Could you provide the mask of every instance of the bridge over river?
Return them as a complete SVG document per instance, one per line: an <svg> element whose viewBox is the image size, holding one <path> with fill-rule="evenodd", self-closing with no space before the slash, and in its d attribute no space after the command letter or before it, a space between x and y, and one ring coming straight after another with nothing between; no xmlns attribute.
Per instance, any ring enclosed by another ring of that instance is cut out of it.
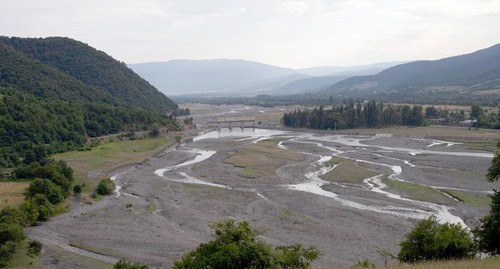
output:
<svg viewBox="0 0 500 269"><path fill-rule="evenodd" d="M207 122L207 127L228 128L230 129L234 127L246 128L247 127L254 128L255 126L255 117L226 117L222 118L218 118L217 120L212 120Z"/></svg>

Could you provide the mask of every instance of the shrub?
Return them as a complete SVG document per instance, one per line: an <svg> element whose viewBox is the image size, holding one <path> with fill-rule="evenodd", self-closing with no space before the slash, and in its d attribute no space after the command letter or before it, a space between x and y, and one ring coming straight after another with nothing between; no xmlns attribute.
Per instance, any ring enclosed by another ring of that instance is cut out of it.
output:
<svg viewBox="0 0 500 269"><path fill-rule="evenodd" d="M42 247L42 244L38 241L34 240L29 243L29 246L27 254L28 255L31 257L34 257L40 255Z"/></svg>
<svg viewBox="0 0 500 269"><path fill-rule="evenodd" d="M112 193L115 187L115 184L111 179L107 178L106 179L102 179L99 183L96 190L97 194L102 195L108 195Z"/></svg>
<svg viewBox="0 0 500 269"><path fill-rule="evenodd" d="M370 261L369 259L366 259L362 261L358 261L355 265L351 267L352 269L367 268L376 268L375 264Z"/></svg>
<svg viewBox="0 0 500 269"><path fill-rule="evenodd" d="M451 259L469 257L475 254L475 247L468 231L458 224L439 224L434 216L430 218L420 221L409 234L406 235L406 240L400 243L401 249L397 257L403 262L415 262L429 260Z"/></svg>
<svg viewBox="0 0 500 269"><path fill-rule="evenodd" d="M289 246L280 246L276 247L276 253L277 263L280 267L285 268L308 268L311 262L319 257L320 253L317 248L313 246L308 248L303 247L301 244L296 244Z"/></svg>
<svg viewBox="0 0 500 269"><path fill-rule="evenodd" d="M113 268L116 269L148 269L148 266L145 265L140 263L135 263L129 262L125 260L121 259L120 261L115 264Z"/></svg>
<svg viewBox="0 0 500 269"><path fill-rule="evenodd" d="M22 226L26 226L28 222L26 214L23 210L17 208L7 207L0 211L0 223L18 224Z"/></svg>

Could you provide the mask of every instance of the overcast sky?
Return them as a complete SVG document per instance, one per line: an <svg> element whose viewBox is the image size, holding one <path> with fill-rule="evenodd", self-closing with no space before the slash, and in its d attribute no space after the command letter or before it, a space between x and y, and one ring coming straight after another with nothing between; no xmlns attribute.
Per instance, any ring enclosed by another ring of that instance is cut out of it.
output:
<svg viewBox="0 0 500 269"><path fill-rule="evenodd" d="M427 59L436 59L470 52L500 43L500 0L412 0L402 1L380 0L332 0L328 1L312 0L172 0L108 0L0 0L0 35L30 37L65 36L79 40L107 53L120 61L131 63L177 59L196 59L229 58L251 60L280 66L296 68L329 65L354 65L388 61Z"/></svg>

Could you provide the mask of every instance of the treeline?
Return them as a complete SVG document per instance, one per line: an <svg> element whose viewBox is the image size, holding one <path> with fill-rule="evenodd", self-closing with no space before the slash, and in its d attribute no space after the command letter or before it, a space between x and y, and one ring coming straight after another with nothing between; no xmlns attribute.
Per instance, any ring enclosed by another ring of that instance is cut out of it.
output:
<svg viewBox="0 0 500 269"><path fill-rule="evenodd" d="M171 116L162 115L143 108L107 105L103 103L78 103L49 98L39 98L31 94L19 91L12 88L0 87L0 166L6 167L18 165L22 162L28 164L35 161L39 161L52 154L79 148L85 143L87 137L95 137L125 131L147 130L155 126L163 126L175 131L179 128Z"/></svg>
<svg viewBox="0 0 500 269"><path fill-rule="evenodd" d="M4 267L15 252L18 244L25 238L23 232L24 227L35 225L40 222L46 221L55 214L55 206L61 203L65 198L69 196L73 180L73 170L62 161L56 161L51 160L41 163L35 162L29 165L23 166L15 170L14 174L17 178L24 179L32 179L31 183L25 193L25 202L18 208L6 207L0 211L0 267ZM41 247L41 243L35 241L29 245L37 250L31 250L39 252Z"/></svg>
<svg viewBox="0 0 500 269"><path fill-rule="evenodd" d="M471 111L468 116L464 111L450 111L429 106L424 109L419 105L395 105L379 103L375 101L365 102L365 103L349 101L345 104L333 106L331 109L326 109L322 106L312 109L296 110L292 112L284 114L283 121L285 126L297 128L328 129L345 129L365 127L366 128L376 128L397 125L417 126L426 125L432 123L450 125L460 125L466 118L472 121L466 126L485 128L500 128L500 113L486 113L480 106L476 104L471 107Z"/></svg>
<svg viewBox="0 0 500 269"><path fill-rule="evenodd" d="M326 109L322 106L309 110L298 110L289 113L285 113L283 119L285 126L298 128L327 129L340 129L364 127L373 128L395 125L402 125L419 126L424 124L424 116L422 106L417 105L412 107L408 105L400 106L386 105L373 101L365 103L357 102L358 103L350 102L345 105L340 105L334 106L330 109Z"/></svg>

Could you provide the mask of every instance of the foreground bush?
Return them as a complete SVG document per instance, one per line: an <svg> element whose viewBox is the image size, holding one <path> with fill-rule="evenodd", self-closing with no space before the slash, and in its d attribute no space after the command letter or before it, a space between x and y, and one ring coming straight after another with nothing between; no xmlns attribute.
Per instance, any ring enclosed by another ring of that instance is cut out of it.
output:
<svg viewBox="0 0 500 269"><path fill-rule="evenodd" d="M458 224L439 224L434 216L418 223L410 233L406 235L406 240L400 243L401 249L397 257L403 262L415 262L429 260L455 259L473 256L475 253L475 247L468 231Z"/></svg>
<svg viewBox="0 0 500 269"><path fill-rule="evenodd" d="M225 268L225 269L256 268L308 268L311 261L319 257L320 253L315 247L305 248L298 244L290 246L279 246L274 249L268 244L257 237L262 233L255 229L251 228L247 222L243 222L236 224L234 220L230 219L215 224L211 226L215 232L215 239L207 243L201 245L194 250L188 253L180 260L174 263L174 268L179 269Z"/></svg>

